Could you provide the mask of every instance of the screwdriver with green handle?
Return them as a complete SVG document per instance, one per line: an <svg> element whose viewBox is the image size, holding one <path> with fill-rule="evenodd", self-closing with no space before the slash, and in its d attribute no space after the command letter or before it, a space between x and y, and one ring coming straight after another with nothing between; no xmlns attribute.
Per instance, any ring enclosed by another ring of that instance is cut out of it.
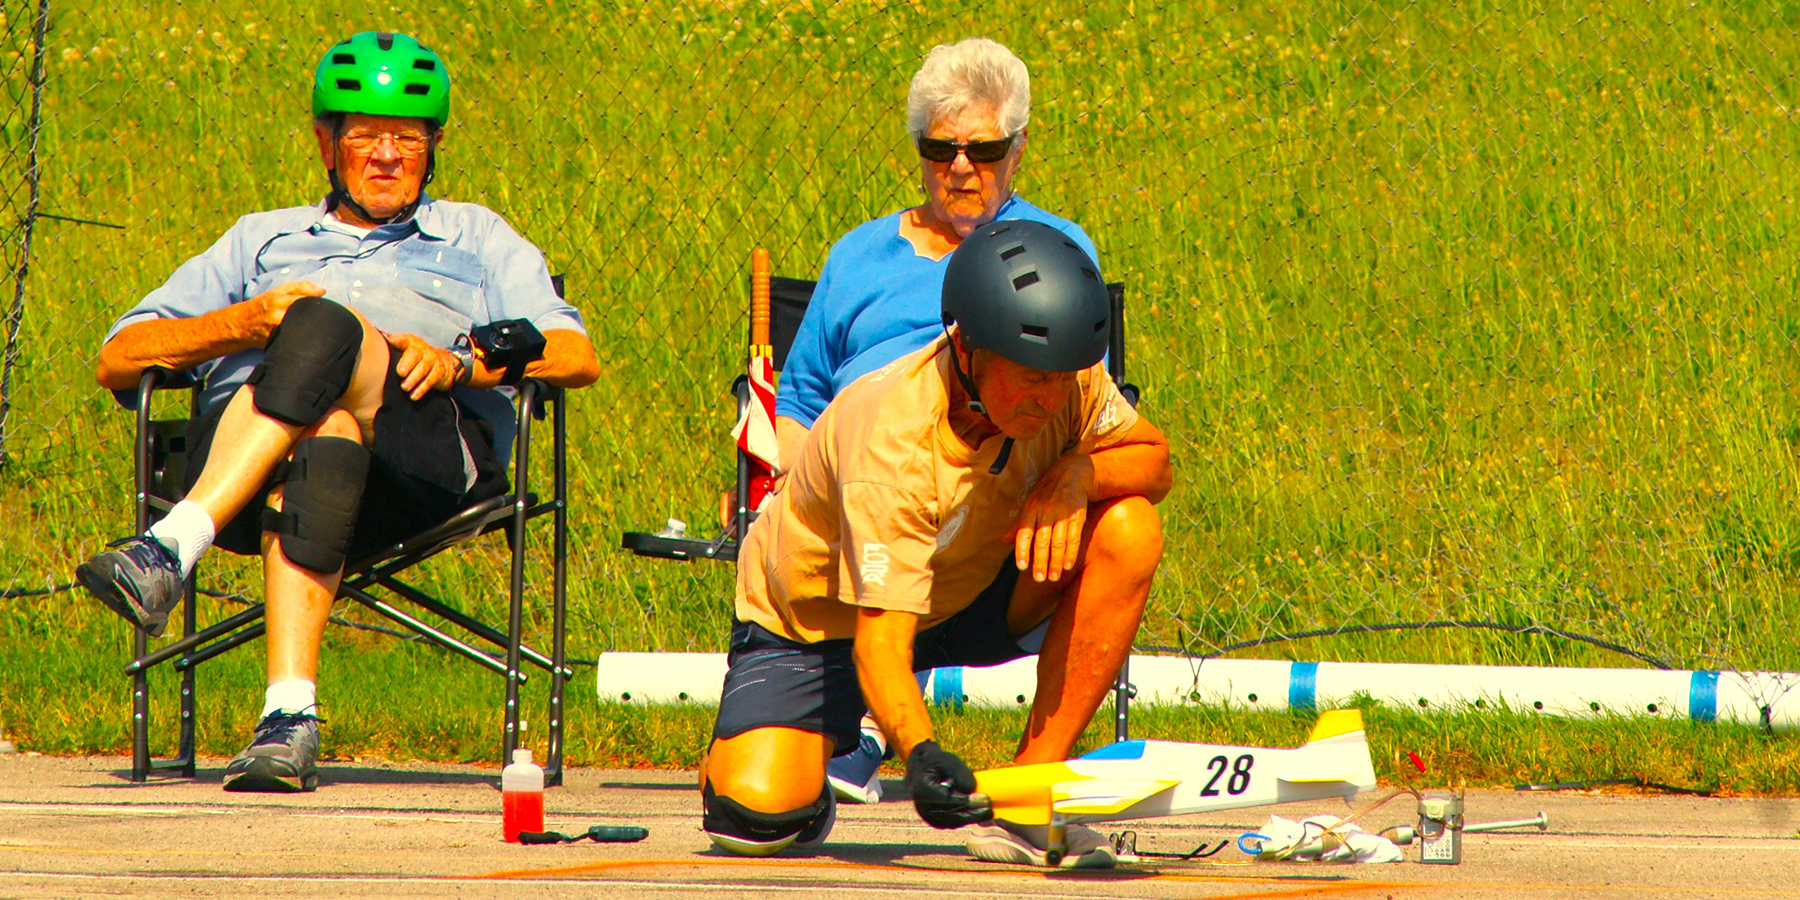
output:
<svg viewBox="0 0 1800 900"><path fill-rule="evenodd" d="M630 843L644 840L649 834L648 829L637 826L604 825L595 825L580 835L569 835L556 832L519 832L519 840L520 844L544 844L567 843L590 839L598 843Z"/></svg>

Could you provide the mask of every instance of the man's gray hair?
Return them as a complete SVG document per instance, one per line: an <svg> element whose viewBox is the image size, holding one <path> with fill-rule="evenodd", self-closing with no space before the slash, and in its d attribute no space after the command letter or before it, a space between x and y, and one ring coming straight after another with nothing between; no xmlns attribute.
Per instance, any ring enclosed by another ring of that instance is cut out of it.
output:
<svg viewBox="0 0 1800 900"><path fill-rule="evenodd" d="M1023 61L1001 44L985 38L969 38L954 44L938 45L931 50L911 82L907 104L907 129L916 138L923 135L933 121L954 115L971 106L990 105L995 108L999 126L1005 136L1014 135L1027 126L1030 112L1030 88L1028 71Z"/></svg>

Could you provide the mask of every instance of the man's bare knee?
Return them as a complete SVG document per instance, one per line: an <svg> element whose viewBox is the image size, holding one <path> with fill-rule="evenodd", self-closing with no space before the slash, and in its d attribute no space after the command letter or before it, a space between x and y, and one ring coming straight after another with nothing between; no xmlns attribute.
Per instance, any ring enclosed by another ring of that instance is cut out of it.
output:
<svg viewBox="0 0 1800 900"><path fill-rule="evenodd" d="M1087 554L1087 565L1103 565L1116 570L1149 574L1159 565L1163 551L1163 538L1160 516L1155 506L1143 497L1134 495L1114 499L1099 505Z"/></svg>
<svg viewBox="0 0 1800 900"><path fill-rule="evenodd" d="M703 828L718 846L736 853L759 856L775 853L791 844L828 809L829 796L825 781L825 764L833 744L821 735L783 727L764 727L714 742L706 757L702 786Z"/></svg>
<svg viewBox="0 0 1800 900"><path fill-rule="evenodd" d="M706 777L714 791L759 811L773 812L798 808L813 801L824 784L826 762L832 751L833 743L821 734L783 727L762 727L728 738L715 740L707 756Z"/></svg>

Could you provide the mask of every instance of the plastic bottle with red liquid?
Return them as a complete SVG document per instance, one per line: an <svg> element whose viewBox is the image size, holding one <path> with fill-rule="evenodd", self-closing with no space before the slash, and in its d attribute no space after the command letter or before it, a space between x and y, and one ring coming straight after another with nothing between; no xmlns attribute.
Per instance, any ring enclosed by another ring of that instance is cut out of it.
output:
<svg viewBox="0 0 1800 900"><path fill-rule="evenodd" d="M507 842L518 843L520 832L544 832L544 804L545 774L543 769L533 763L531 750L524 748L514 749L512 763L502 769L503 816L503 836Z"/></svg>

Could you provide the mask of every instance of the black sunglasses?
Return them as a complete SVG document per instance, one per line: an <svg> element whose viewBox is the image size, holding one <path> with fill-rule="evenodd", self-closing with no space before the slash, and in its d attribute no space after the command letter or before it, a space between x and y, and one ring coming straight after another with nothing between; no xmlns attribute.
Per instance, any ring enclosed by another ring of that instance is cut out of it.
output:
<svg viewBox="0 0 1800 900"><path fill-rule="evenodd" d="M922 137L917 139L917 149L922 158L935 162L944 163L953 162L960 151L973 163L995 163L1006 157L1016 136L1009 136L1003 139L963 143L947 140Z"/></svg>

